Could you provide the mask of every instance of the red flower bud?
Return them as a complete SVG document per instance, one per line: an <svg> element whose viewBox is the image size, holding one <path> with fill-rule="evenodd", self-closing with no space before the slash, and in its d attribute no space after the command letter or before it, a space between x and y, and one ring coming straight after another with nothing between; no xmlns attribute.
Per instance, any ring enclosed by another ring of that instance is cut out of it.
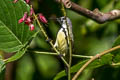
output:
<svg viewBox="0 0 120 80"><path fill-rule="evenodd" d="M30 31L33 31L35 28L33 24L29 24L29 27Z"/></svg>
<svg viewBox="0 0 120 80"><path fill-rule="evenodd" d="M46 18L45 19L45 15L44 17L42 13L41 12L38 16L39 20L43 23L47 24L48 22Z"/></svg>
<svg viewBox="0 0 120 80"><path fill-rule="evenodd" d="M23 18L19 19L19 22L17 23L21 23L24 22Z"/></svg>
<svg viewBox="0 0 120 80"><path fill-rule="evenodd" d="M24 22L25 20L26 19L28 15L27 12L25 12L23 18Z"/></svg>
<svg viewBox="0 0 120 80"><path fill-rule="evenodd" d="M32 16L34 12L33 8L31 8L30 11L30 16Z"/></svg>
<svg viewBox="0 0 120 80"><path fill-rule="evenodd" d="M32 21L30 17L30 16L25 20L25 24L29 25Z"/></svg>
<svg viewBox="0 0 120 80"><path fill-rule="evenodd" d="M27 17L27 12L25 12L23 17L20 19L19 18L19 23L21 23L25 21Z"/></svg>
<svg viewBox="0 0 120 80"><path fill-rule="evenodd" d="M29 4L30 0L25 0L27 4L28 2Z"/></svg>

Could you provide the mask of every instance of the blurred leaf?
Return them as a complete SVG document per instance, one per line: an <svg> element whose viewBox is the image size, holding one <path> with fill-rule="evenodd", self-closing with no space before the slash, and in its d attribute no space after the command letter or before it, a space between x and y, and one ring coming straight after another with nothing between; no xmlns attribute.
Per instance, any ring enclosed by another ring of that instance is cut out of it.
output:
<svg viewBox="0 0 120 80"><path fill-rule="evenodd" d="M90 76L91 77L93 70L91 69L88 69L84 70L84 72L80 75L82 76L78 77L78 80L80 79L81 80L89 80Z"/></svg>
<svg viewBox="0 0 120 80"><path fill-rule="evenodd" d="M23 0L19 0L17 3L13 3L13 0L1 0L0 3L0 21L1 19L0 26L0 50L2 50L6 52L14 52L19 51L26 42L26 41L30 39L30 38L33 33L34 32L29 31L29 30L28 26L25 26L24 23L20 24L18 24L18 20L22 17L25 11L29 11L29 7Z"/></svg>
<svg viewBox="0 0 120 80"><path fill-rule="evenodd" d="M50 21L48 29L49 27L50 31L50 34L54 37L56 37L56 35L58 31L61 26L58 27L53 21Z"/></svg>
<svg viewBox="0 0 120 80"><path fill-rule="evenodd" d="M0 80L4 80L5 76L5 70L5 69L1 71L3 72L0 72Z"/></svg>
<svg viewBox="0 0 120 80"><path fill-rule="evenodd" d="M116 0L115 5L115 8L118 9L120 8L120 0ZM114 1L115 1L115 0L114 0Z"/></svg>
<svg viewBox="0 0 120 80"><path fill-rule="evenodd" d="M113 9L113 6L114 0L109 1L104 7L103 7L101 11L104 12L108 12Z"/></svg>
<svg viewBox="0 0 120 80"><path fill-rule="evenodd" d="M83 7L90 9L91 9L92 5L91 7L93 0L79 0L78 4L79 2L79 6L80 5Z"/></svg>
<svg viewBox="0 0 120 80"><path fill-rule="evenodd" d="M111 64L112 62L112 55L109 53L105 55L101 57L101 58L94 61L89 65L88 64L88 68L97 68L106 64Z"/></svg>
<svg viewBox="0 0 120 80"><path fill-rule="evenodd" d="M0 51L0 59L3 59L4 57L4 52L2 51Z"/></svg>
<svg viewBox="0 0 120 80"><path fill-rule="evenodd" d="M50 47L48 43L42 38L40 37L36 37L35 40L36 41L36 45L40 48L41 48L45 50L49 50L49 46Z"/></svg>
<svg viewBox="0 0 120 80"><path fill-rule="evenodd" d="M112 62L112 55L110 54L108 54L101 57L101 58L94 61L90 64L89 64L87 68L90 69L92 69L97 68L106 64L111 64ZM88 60L83 60L85 61L82 61L75 65L71 67L71 73L74 73L78 71ZM66 76L65 71L62 71L58 73L54 79L55 80L57 80L65 76Z"/></svg>
<svg viewBox="0 0 120 80"><path fill-rule="evenodd" d="M105 37L101 39L100 39L93 37L94 38L89 39L91 38L88 38L89 43L87 47L88 49L87 48L88 52L88 56L90 53L90 55L94 55L98 53L103 52L103 51L108 49L111 48L113 42L112 42L111 38L107 37ZM86 43L86 45L87 45L87 44Z"/></svg>
<svg viewBox="0 0 120 80"><path fill-rule="evenodd" d="M120 49L116 50L110 53L114 55L113 58L113 62L118 63L116 62L120 62ZM120 45L120 36L118 36L113 45L113 47Z"/></svg>
<svg viewBox="0 0 120 80"><path fill-rule="evenodd" d="M26 55L18 61L16 72L16 79L14 80L32 80L33 76L33 75L35 71L34 65L30 56L28 55Z"/></svg>
<svg viewBox="0 0 120 80"><path fill-rule="evenodd" d="M60 64L59 66L60 63L59 62L55 57L47 55L38 55L40 56L36 55L36 60L39 67L39 71L40 71L43 77L47 79L48 78L53 78L51 77L56 76L54 75L58 72L59 68Z"/></svg>
<svg viewBox="0 0 120 80"><path fill-rule="evenodd" d="M5 68L5 63L1 58L0 60L0 80L4 80Z"/></svg>
<svg viewBox="0 0 120 80"><path fill-rule="evenodd" d="M5 66L4 67L5 63L4 61L0 59L0 73L4 70Z"/></svg>
<svg viewBox="0 0 120 80"><path fill-rule="evenodd" d="M104 36L108 36L115 35L115 33L117 33L118 28L117 23L112 22L108 24L107 23L106 29L104 31Z"/></svg>
<svg viewBox="0 0 120 80"><path fill-rule="evenodd" d="M100 8L105 7L103 6L107 5L110 0L103 0L105 1L100 0L96 0L97 3Z"/></svg>
<svg viewBox="0 0 120 80"><path fill-rule="evenodd" d="M86 63L88 60L83 60L85 61L81 61L81 62L77 64L72 67L71 68L71 73L73 73L77 71L81 66L82 68L82 65ZM54 80L57 80L65 76L66 76L65 70L64 70L60 72L55 76ZM79 67L78 68L78 66L79 66Z"/></svg>

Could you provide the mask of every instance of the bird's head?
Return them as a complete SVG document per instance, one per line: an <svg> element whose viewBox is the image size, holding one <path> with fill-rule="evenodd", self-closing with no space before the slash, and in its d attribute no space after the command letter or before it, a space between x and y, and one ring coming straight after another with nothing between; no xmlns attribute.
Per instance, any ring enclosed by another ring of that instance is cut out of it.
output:
<svg viewBox="0 0 120 80"><path fill-rule="evenodd" d="M67 19L67 24L71 26L72 26L70 19L67 17L59 17L61 18L57 18L57 20L60 24L61 25L63 26L61 27L66 27L66 21Z"/></svg>
<svg viewBox="0 0 120 80"><path fill-rule="evenodd" d="M62 25L63 23L64 25L66 20L65 17L59 17L61 18L57 18L57 21Z"/></svg>

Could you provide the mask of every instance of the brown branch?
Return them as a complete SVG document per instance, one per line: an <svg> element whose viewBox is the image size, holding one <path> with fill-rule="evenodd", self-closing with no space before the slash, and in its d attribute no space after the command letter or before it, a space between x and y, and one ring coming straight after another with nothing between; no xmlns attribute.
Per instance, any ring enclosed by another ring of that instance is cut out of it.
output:
<svg viewBox="0 0 120 80"><path fill-rule="evenodd" d="M103 23L107 21L113 20L119 18L120 18L120 10L113 10L107 13L103 13L101 12L97 9L96 9L93 11L91 11L85 8L83 8L80 6L72 2L72 5L70 9L82 15L94 20L95 21L99 23Z"/></svg>
<svg viewBox="0 0 120 80"><path fill-rule="evenodd" d="M70 0L55 0L59 3L62 2L66 8L70 8L71 6L72 5Z"/></svg>
<svg viewBox="0 0 120 80"><path fill-rule="evenodd" d="M113 10L107 13L100 12L98 9L96 9L92 11L82 7L79 5L71 1L71 7L69 7L72 11L77 12L79 14L89 18L99 23L104 23L108 21L113 20L120 18L120 10ZM64 3L66 2L63 2L66 8L68 8L66 6L68 5ZM57 2L59 1L57 0L56 0Z"/></svg>
<svg viewBox="0 0 120 80"><path fill-rule="evenodd" d="M96 55L83 65L73 77L72 80L76 80L81 73L90 63L104 55L115 50L120 49L120 45L117 46L110 49L100 53Z"/></svg>

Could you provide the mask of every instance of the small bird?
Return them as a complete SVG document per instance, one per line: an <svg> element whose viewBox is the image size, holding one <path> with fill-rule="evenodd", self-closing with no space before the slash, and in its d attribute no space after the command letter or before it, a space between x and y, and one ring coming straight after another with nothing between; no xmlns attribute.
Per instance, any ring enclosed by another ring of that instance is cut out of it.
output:
<svg viewBox="0 0 120 80"><path fill-rule="evenodd" d="M56 47L59 51L62 56L66 56L68 52L69 48L69 44L68 35L68 30L69 28L70 37L72 41L72 44L74 40L73 39L72 26L72 24L69 18L67 17L59 17L61 18L57 18L57 21L60 23L61 27L57 34L56 43L55 41L54 47ZM67 30L67 26L68 24L68 28ZM67 25L66 23L67 21Z"/></svg>

